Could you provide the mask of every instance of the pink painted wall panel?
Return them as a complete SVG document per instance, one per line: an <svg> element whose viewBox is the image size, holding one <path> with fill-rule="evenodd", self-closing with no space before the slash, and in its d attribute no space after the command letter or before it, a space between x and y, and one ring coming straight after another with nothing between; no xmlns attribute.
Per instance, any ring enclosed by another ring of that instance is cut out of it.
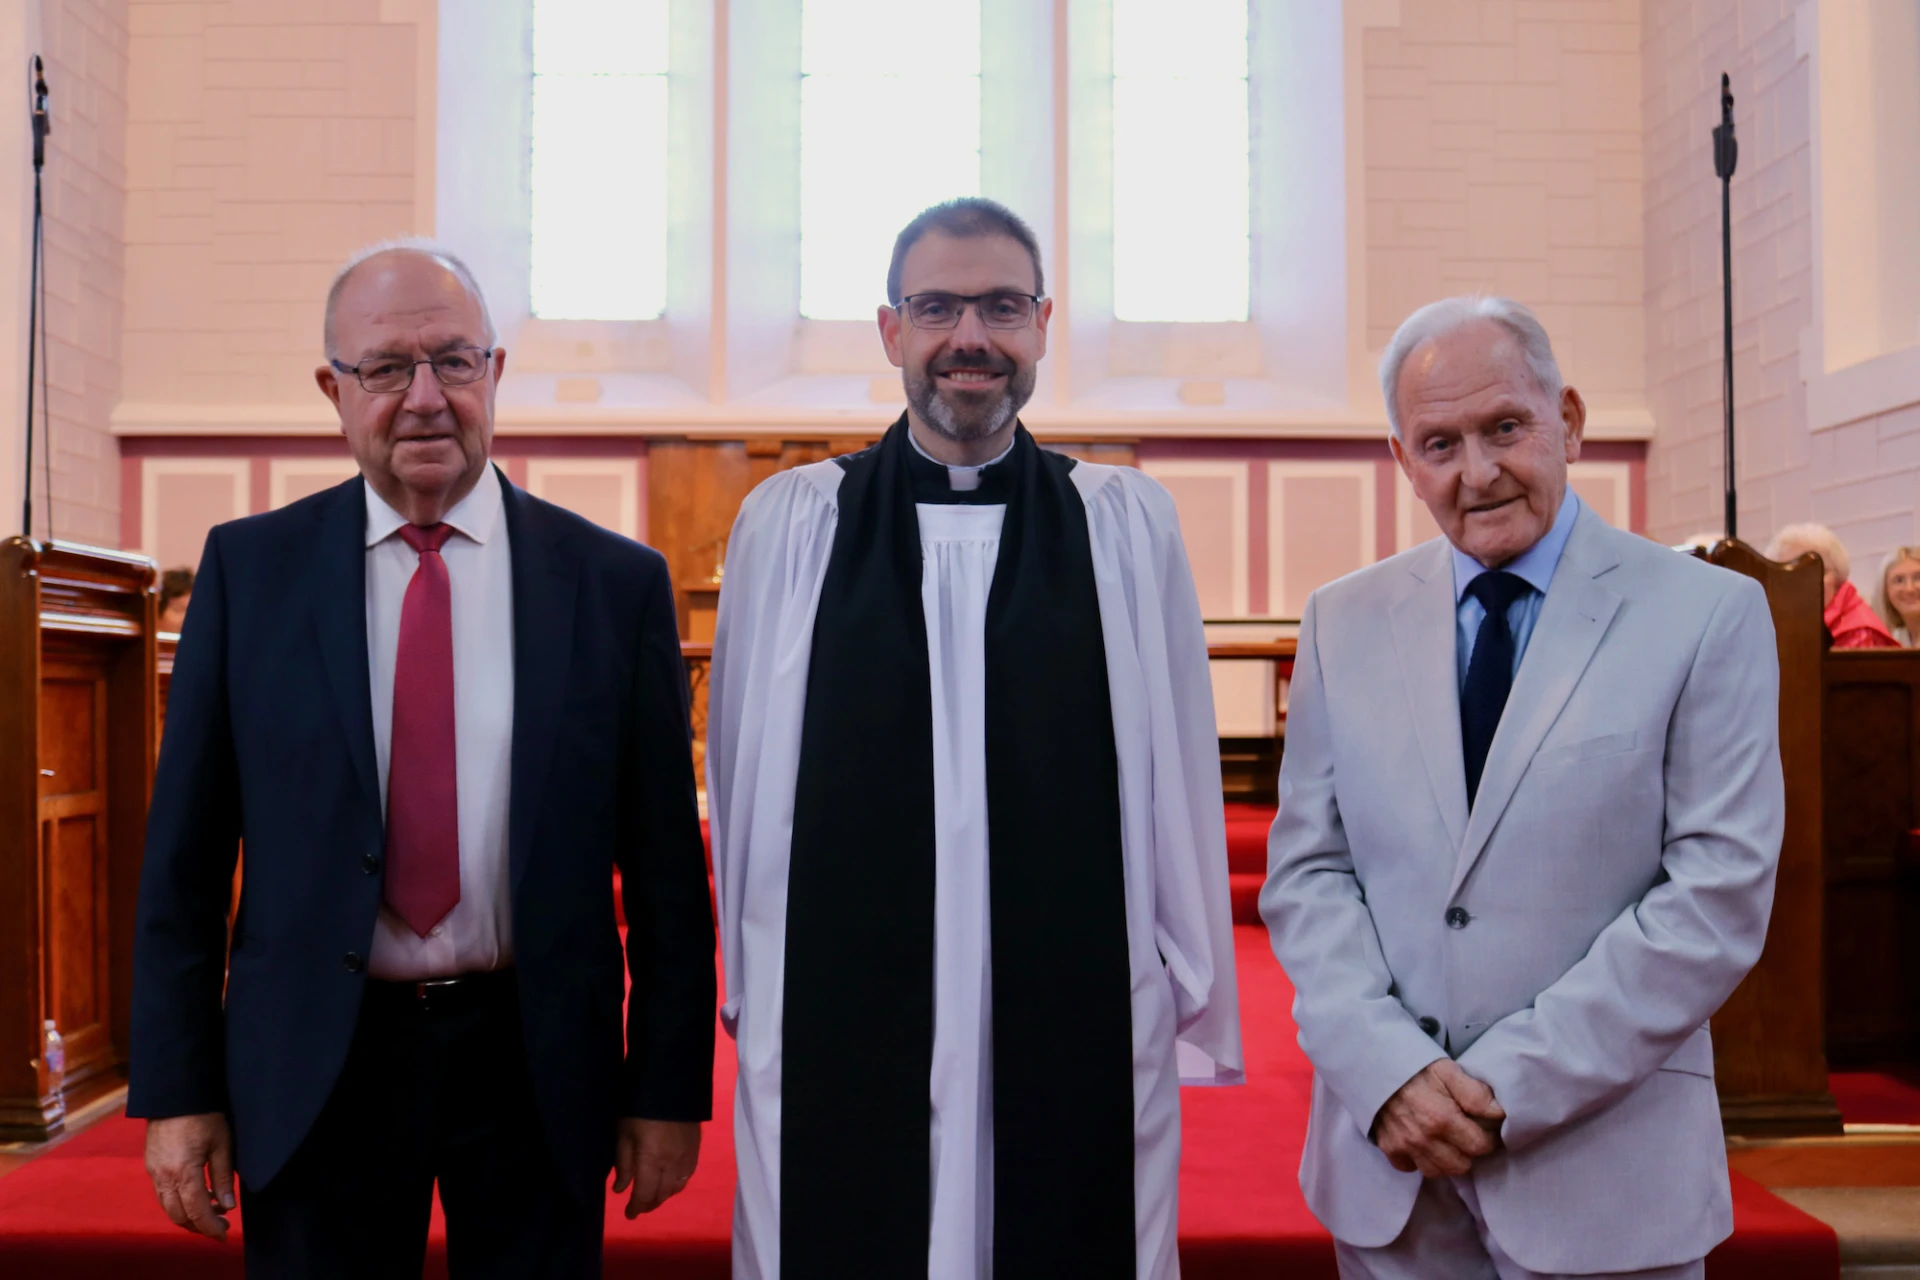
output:
<svg viewBox="0 0 1920 1280"><path fill-rule="evenodd" d="M630 535L633 531L623 526L621 479L614 475L562 474L545 477L539 497L566 508L610 530Z"/></svg>
<svg viewBox="0 0 1920 1280"><path fill-rule="evenodd" d="M1583 473L1576 470L1569 473L1569 485L1585 505L1591 508L1604 520L1618 527L1623 527L1618 511L1626 495L1622 491L1626 483L1623 478L1610 474Z"/></svg>
<svg viewBox="0 0 1920 1280"><path fill-rule="evenodd" d="M248 513L235 509L233 480L226 474L165 474L154 477L156 544L147 549L163 568L198 565L208 531L215 525Z"/></svg>
<svg viewBox="0 0 1920 1280"><path fill-rule="evenodd" d="M1372 474L1352 477L1277 474L1271 482L1280 499L1269 510L1280 513L1277 531L1282 569L1282 591L1279 600L1270 600L1270 608L1276 616L1298 618L1311 591L1372 561L1368 545L1371 515L1364 507L1366 492L1372 488Z"/></svg>
<svg viewBox="0 0 1920 1280"><path fill-rule="evenodd" d="M1203 616L1211 618L1232 617L1236 611L1235 559L1244 559L1244 548L1236 558L1236 540L1243 535L1236 526L1234 482L1230 477L1156 474L1156 478L1168 489L1175 502Z"/></svg>

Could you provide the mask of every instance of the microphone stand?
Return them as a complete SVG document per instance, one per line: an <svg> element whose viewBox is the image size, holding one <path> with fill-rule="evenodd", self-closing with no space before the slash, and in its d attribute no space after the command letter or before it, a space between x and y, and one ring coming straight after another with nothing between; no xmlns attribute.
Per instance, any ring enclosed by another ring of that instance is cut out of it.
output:
<svg viewBox="0 0 1920 1280"><path fill-rule="evenodd" d="M1735 452L1735 414L1733 373L1734 345L1731 261L1730 184L1736 167L1738 151L1732 110L1734 102L1728 75L1723 72L1721 79L1721 123L1712 130L1715 171L1722 184L1724 435L1725 537L1730 540L1737 537L1737 514Z"/></svg>
<svg viewBox="0 0 1920 1280"><path fill-rule="evenodd" d="M41 330L44 323L44 226L42 182L47 137L51 131L47 87L42 59L37 54L31 59L30 124L32 132L34 184L31 253L29 337L27 375L26 456L23 508L23 536L32 537L32 478L35 393L34 378L37 364L43 380L41 407L46 456L43 462L47 480L48 536L52 539L52 496L51 463L49 377L44 356L44 340Z"/></svg>

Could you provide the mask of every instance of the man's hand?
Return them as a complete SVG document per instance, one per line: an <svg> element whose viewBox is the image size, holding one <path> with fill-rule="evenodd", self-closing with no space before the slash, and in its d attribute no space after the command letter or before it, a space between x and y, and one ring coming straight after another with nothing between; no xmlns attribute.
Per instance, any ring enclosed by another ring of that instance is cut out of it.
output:
<svg viewBox="0 0 1920 1280"><path fill-rule="evenodd" d="M216 1112L148 1121L145 1152L146 1168L165 1213L178 1226L216 1240L225 1240L230 1223L222 1214L235 1208L232 1141L226 1116Z"/></svg>
<svg viewBox="0 0 1920 1280"><path fill-rule="evenodd" d="M1460 1068L1452 1059L1437 1059L1399 1089L1380 1110L1374 1126L1374 1141L1397 1170L1419 1172L1427 1178L1467 1174L1474 1159L1491 1153L1500 1146L1499 1125L1506 1116L1489 1087Z"/></svg>
<svg viewBox="0 0 1920 1280"><path fill-rule="evenodd" d="M615 1180L612 1190L617 1196L631 1185L631 1193L624 1214L629 1220L651 1211L684 1189L696 1169L700 1149L702 1125L697 1122L675 1122L623 1117L619 1123Z"/></svg>

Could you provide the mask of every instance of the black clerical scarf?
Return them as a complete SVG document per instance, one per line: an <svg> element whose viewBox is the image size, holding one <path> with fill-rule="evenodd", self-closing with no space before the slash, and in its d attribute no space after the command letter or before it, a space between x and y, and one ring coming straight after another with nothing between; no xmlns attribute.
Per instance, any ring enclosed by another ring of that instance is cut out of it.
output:
<svg viewBox="0 0 1920 1280"><path fill-rule="evenodd" d="M1040 450L1022 426L1006 459L983 470L980 490L953 492L945 468L915 453L904 415L873 449L841 459L837 525L815 622L795 797L785 944L780 1215L783 1277L888 1280L927 1275L931 1195L929 1131L934 1012L935 836L931 692L916 501L1007 504L986 616L986 745L989 812L994 1152L994 1275L999 1280L1134 1276L1132 1031L1116 744L1085 505L1070 478L1073 460Z"/></svg>

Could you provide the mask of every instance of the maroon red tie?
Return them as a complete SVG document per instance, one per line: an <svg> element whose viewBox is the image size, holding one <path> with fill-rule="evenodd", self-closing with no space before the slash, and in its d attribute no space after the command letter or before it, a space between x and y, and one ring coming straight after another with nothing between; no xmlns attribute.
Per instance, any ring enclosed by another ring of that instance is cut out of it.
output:
<svg viewBox="0 0 1920 1280"><path fill-rule="evenodd" d="M417 935L425 936L460 900L453 649L450 578L440 549L453 531L445 523L424 527L402 525L400 535L420 556L404 596L397 649L390 748L385 902Z"/></svg>

